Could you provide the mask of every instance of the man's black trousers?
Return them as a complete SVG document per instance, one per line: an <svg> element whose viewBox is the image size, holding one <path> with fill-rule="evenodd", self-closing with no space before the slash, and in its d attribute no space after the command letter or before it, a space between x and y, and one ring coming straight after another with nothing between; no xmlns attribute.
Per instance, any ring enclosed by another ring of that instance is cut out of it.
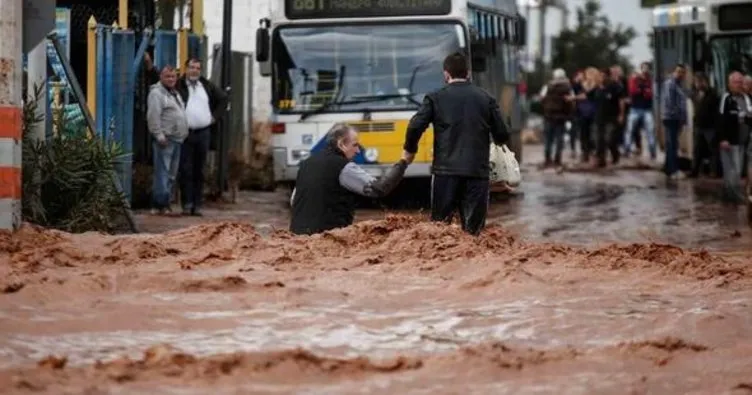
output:
<svg viewBox="0 0 752 395"><path fill-rule="evenodd" d="M432 193L431 197L432 217L433 221L451 222L454 212L459 211L462 229L468 233L476 235L484 228L489 204L490 183L488 178L481 178L441 175L434 175L432 179Z"/></svg>

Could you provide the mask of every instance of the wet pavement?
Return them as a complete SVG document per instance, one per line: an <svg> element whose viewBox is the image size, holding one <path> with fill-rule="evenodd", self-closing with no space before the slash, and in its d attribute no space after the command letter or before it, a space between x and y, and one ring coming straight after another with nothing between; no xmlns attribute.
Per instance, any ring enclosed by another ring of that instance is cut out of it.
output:
<svg viewBox="0 0 752 395"><path fill-rule="evenodd" d="M742 394L752 392L752 251L748 250L750 234L742 208L720 204L713 192L719 184L713 181L684 181L668 185L660 172L619 170L599 173L537 171L533 163L524 165L523 195L494 202L488 229L478 239L465 235L455 226L431 223L411 209L388 215L377 209L359 210L356 226L311 237L294 237L284 232L288 219L284 190L271 193L243 192L240 204L208 207L204 218L162 218L139 214L138 219L146 231L166 233L111 236L96 234L71 235L27 226L14 236L0 235L0 381L0 393L91 394L355 394ZM525 152L535 162L536 146Z"/></svg>
<svg viewBox="0 0 752 395"><path fill-rule="evenodd" d="M744 207L722 202L720 194L721 180L716 179L684 180L670 184L658 170L632 170L634 160L624 160L626 169L612 169L600 172L584 171L569 171L559 174L550 169L542 171L537 168L542 160L542 146L529 144L525 149L526 162L522 164L523 180L518 197L493 200L488 221L514 230L531 240L550 241L589 245L606 242L637 242L662 241L685 247L715 250L735 250L752 248L748 241L752 236ZM207 218L193 218L177 217L166 220L143 213L137 215L144 232L160 232L212 220L249 222L264 232L273 229L287 229L289 222L288 198L289 191L281 189L275 192L242 192L238 204L210 205L205 211ZM387 209L371 207L359 210L355 220L382 219L386 212L416 212L396 207Z"/></svg>

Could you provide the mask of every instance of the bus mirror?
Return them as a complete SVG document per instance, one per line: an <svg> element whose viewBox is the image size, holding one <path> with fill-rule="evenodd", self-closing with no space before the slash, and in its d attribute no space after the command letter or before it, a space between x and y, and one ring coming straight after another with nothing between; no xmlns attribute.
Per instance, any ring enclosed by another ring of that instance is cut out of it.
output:
<svg viewBox="0 0 752 395"><path fill-rule="evenodd" d="M256 58L257 62L265 62L269 60L270 44L269 23L269 19L262 19L260 22L260 27L256 31Z"/></svg>

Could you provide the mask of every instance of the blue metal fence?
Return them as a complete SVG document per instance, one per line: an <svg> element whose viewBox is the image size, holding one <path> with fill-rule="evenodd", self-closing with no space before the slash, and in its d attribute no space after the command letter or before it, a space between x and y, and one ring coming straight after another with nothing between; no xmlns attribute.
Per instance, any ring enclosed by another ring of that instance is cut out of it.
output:
<svg viewBox="0 0 752 395"><path fill-rule="evenodd" d="M136 51L136 36L133 31L98 24L95 32L97 57L96 62L96 89L97 93L95 122L98 136L107 142L119 142L126 154L120 164L118 172L123 184L123 189L128 199L132 198L132 191L134 123L134 106L136 78L142 64L144 54L152 31L146 31L139 39L140 43ZM154 65L159 70L167 65L177 66L178 52L177 32L157 30L154 34L155 41L154 56ZM189 37L189 51L191 56L203 58L203 44L205 40L197 36Z"/></svg>
<svg viewBox="0 0 752 395"><path fill-rule="evenodd" d="M133 130L135 73L133 65L136 52L134 31L123 30L103 25L98 25L96 30L97 48L97 69L96 78L97 100L97 108L95 120L98 134L104 141L119 143L126 155L122 158L118 171L126 196L130 199L132 190Z"/></svg>
<svg viewBox="0 0 752 395"><path fill-rule="evenodd" d="M206 40L206 36L201 36L194 34L188 34L188 58L205 59L204 48L204 43Z"/></svg>
<svg viewBox="0 0 752 395"><path fill-rule="evenodd" d="M155 33L154 63L158 70L167 65L177 66L177 52L178 45L177 32L173 31L157 30Z"/></svg>
<svg viewBox="0 0 752 395"><path fill-rule="evenodd" d="M123 158L121 164L121 179L124 185L124 192L130 201L132 194L133 130L134 91L133 89L135 76L133 72L133 59L135 55L135 36L133 31L125 30L110 30L112 46L112 81L112 123L113 127L111 137L121 144L126 154Z"/></svg>

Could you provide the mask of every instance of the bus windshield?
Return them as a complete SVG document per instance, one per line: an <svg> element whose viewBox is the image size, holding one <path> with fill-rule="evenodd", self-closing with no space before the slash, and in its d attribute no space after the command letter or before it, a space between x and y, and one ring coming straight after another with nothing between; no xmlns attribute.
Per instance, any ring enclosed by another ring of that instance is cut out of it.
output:
<svg viewBox="0 0 752 395"><path fill-rule="evenodd" d="M712 38L710 42L712 51L713 65L712 77L716 87L721 92L726 90L727 78L729 73L733 71L739 71L746 75L752 75L752 35L737 35L735 36L725 36Z"/></svg>
<svg viewBox="0 0 752 395"><path fill-rule="evenodd" d="M425 94L442 86L442 66L445 56L466 47L466 39L463 27L459 23L437 22L433 23L394 24L290 26L280 27L275 31L272 42L273 64L273 102L275 110L281 113L374 111L415 109Z"/></svg>

